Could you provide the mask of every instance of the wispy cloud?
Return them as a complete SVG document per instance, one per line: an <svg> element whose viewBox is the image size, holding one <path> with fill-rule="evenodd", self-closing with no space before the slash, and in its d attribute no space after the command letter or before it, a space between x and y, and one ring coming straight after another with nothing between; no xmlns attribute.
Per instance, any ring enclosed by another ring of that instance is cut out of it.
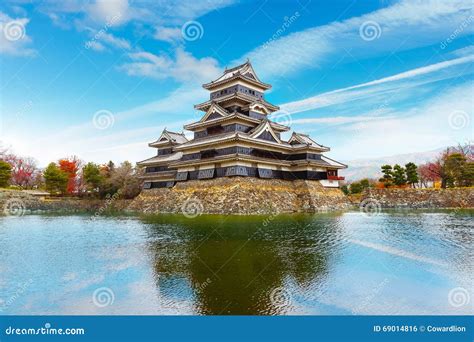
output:
<svg viewBox="0 0 474 342"><path fill-rule="evenodd" d="M156 55L151 53L142 51L138 52L130 53L129 56L132 62L126 63L120 66L119 70L125 71L128 75L135 76L148 77L158 79L173 78L179 81L186 81L193 80L198 82L211 79L219 74L218 62L214 58L206 57L200 59L196 58L189 53L180 48L175 51L175 55L171 57L165 54Z"/></svg>
<svg viewBox="0 0 474 342"><path fill-rule="evenodd" d="M352 123L364 122L378 120L385 120L390 119L395 117L393 116L365 116L337 116L314 118L309 118L293 120L291 124L321 124L336 125Z"/></svg>
<svg viewBox="0 0 474 342"><path fill-rule="evenodd" d="M387 91L387 88L377 87L385 84L394 83L392 88L399 92L403 85L394 82L400 81L404 81L426 75L430 74L434 74L430 81L432 82L447 78L452 78L459 75L456 73L450 72L443 75L439 75L438 71L454 67L474 61L473 55L450 60L406 71L395 75L356 85L339 89L314 96L303 100L282 104L281 108L286 111L292 113L296 113L329 106L372 96L377 93ZM425 79L417 83L407 84L411 86L417 85L428 82ZM466 72L473 72L469 70Z"/></svg>
<svg viewBox="0 0 474 342"><path fill-rule="evenodd" d="M320 137L321 143L332 145L336 157L345 160L354 159L354 151L357 151L357 158L367 158L415 152L428 151L445 146L456 145L472 138L474 128L473 121L472 95L474 88L473 83L468 81L456 86L449 87L436 96L424 101L419 101L416 106L402 111L393 111L389 117L378 120L371 120L351 123L334 128L328 132L321 130ZM457 127L453 126L453 117L454 113L462 113L465 125Z"/></svg>
<svg viewBox="0 0 474 342"><path fill-rule="evenodd" d="M348 19L294 33L261 46L250 52L245 56L250 58L263 77L268 77L297 72L313 68L319 68L350 51L350 58L364 58L398 50L400 51L438 43L448 37L467 18L471 16L474 5L471 0L437 1L439 0L418 1L406 0L362 16ZM364 24L369 22L376 23L375 29L380 38L368 41L361 38L359 31ZM459 33L459 37L474 32L472 24Z"/></svg>

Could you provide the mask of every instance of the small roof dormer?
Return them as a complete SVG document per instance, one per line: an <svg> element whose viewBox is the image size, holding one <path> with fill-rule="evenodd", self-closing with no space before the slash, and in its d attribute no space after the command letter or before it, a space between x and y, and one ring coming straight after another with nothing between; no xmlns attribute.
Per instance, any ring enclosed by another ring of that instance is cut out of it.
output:
<svg viewBox="0 0 474 342"><path fill-rule="evenodd" d="M148 144L151 147L157 147L155 148L170 146L179 145L184 143L188 141L189 140L185 137L184 133L178 133L170 131L169 131L165 128L160 136L157 140L153 142Z"/></svg>
<svg viewBox="0 0 474 342"><path fill-rule="evenodd" d="M330 151L329 147L324 146L319 144L309 137L309 135L300 133L293 132L292 135L288 141L289 144L294 146L299 145L307 145L305 146L316 148L322 151Z"/></svg>

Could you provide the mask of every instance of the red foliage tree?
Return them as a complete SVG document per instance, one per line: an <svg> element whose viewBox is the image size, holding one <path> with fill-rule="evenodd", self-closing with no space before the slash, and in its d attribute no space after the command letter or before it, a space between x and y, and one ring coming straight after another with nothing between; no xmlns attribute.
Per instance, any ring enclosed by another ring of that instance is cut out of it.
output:
<svg viewBox="0 0 474 342"><path fill-rule="evenodd" d="M12 168L11 171L11 184L26 188L32 187L37 181L37 176L39 172L37 167L36 162L33 158L26 157L26 158L18 156L12 153L5 149L5 150L0 151L0 158L10 164Z"/></svg>
<svg viewBox="0 0 474 342"><path fill-rule="evenodd" d="M67 159L63 159L59 160L59 168L67 174L68 178L67 193L74 193L78 191L78 171L80 168L80 160L75 156Z"/></svg>
<svg viewBox="0 0 474 342"><path fill-rule="evenodd" d="M429 162L425 164L423 164L418 166L418 173L420 180L420 181L425 187L428 185L427 182L434 182L439 181L441 180L442 172L442 168L440 163L438 162Z"/></svg>

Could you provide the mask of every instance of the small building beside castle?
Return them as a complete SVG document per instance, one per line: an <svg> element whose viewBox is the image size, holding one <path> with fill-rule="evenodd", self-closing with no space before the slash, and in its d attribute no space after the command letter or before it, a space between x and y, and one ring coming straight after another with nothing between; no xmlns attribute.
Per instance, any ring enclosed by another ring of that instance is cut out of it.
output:
<svg viewBox="0 0 474 342"><path fill-rule="evenodd" d="M338 187L343 177L338 176L338 170L348 167L324 155L331 149L318 143L305 134L293 132L287 142L280 135L291 128L273 121L268 117L280 108L266 101L264 94L272 86L261 81L249 61L245 63L224 71L223 75L211 82L202 86L210 92L210 100L193 106L204 113L199 121L185 125L184 129L193 132L193 138L189 139L182 133L171 132L165 129L157 140L148 145L158 150L155 156L138 163L144 170L144 189L163 188L172 188L179 182L236 176L269 179L298 180L317 180L325 187Z"/></svg>

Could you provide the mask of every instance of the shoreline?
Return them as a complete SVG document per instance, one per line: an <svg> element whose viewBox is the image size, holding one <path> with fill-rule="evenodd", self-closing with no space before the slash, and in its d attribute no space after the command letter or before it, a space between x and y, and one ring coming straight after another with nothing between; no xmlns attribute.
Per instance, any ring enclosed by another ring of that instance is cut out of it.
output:
<svg viewBox="0 0 474 342"><path fill-rule="evenodd" d="M33 196L25 191L0 189L0 216L8 215L39 214L69 214L80 213L91 214L95 216L105 216L109 214L138 215L160 214L179 215L194 217L204 215L266 216L270 215L299 214L309 214L358 211L370 213L390 210L399 211L404 210L415 211L448 210L474 210L474 188L436 189L370 189L358 196L337 195L340 205L336 206L327 205L318 207L312 198L313 202L308 203L296 202L297 205L307 204L292 211L270 206L244 211L231 210L227 207L222 206L219 210L206 210L206 203L201 198L207 199L194 192L190 194L186 192L186 196L180 201L170 195L169 201L177 200L173 207L162 207L163 202L160 197L152 194L140 195L135 199L131 200L117 199L98 199L71 197L43 198ZM316 200L329 202L333 197L319 194ZM281 201L287 199L284 194L279 194ZM188 198L199 199L190 203ZM255 199L253 204L259 204ZM231 196L225 200L232 200ZM237 196L236 203L240 203ZM240 199L244 195L240 194Z"/></svg>

